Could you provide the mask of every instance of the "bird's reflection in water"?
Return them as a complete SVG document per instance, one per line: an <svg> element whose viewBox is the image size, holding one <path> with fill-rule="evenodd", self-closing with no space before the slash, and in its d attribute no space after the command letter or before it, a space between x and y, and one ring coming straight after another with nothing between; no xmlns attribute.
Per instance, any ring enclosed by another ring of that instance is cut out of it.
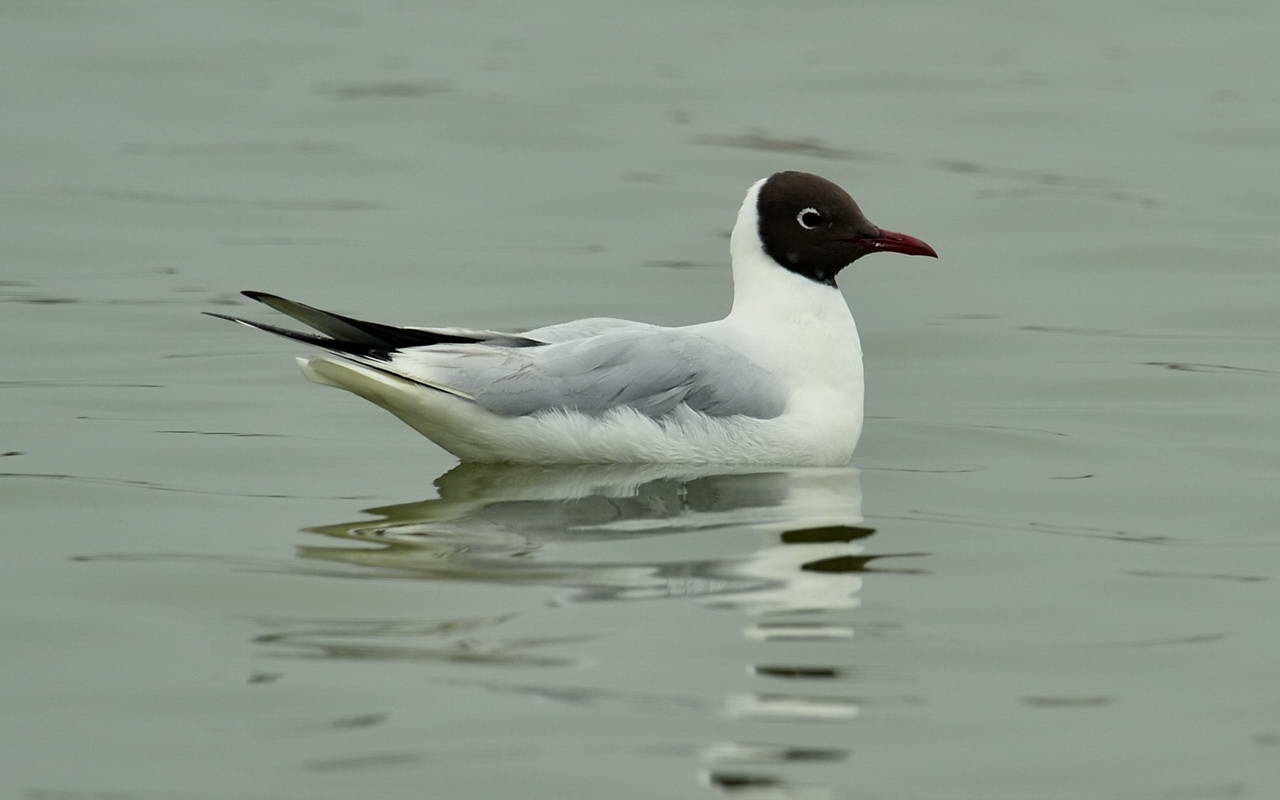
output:
<svg viewBox="0 0 1280 800"><path fill-rule="evenodd" d="M875 562L890 557L916 554L869 554L866 541L875 533L864 525L857 469L743 469L726 473L725 467L647 466L500 467L464 465L444 474L436 482L439 498L367 510L375 518L308 529L314 533L355 543L351 546L305 545L299 555L395 577L535 584L562 588L557 603L689 598L711 608L734 609L748 616L743 635L750 641L760 642L760 663L747 665L755 679L772 686L810 687L849 681L855 671L844 665L792 663L785 655L785 643L830 642L837 653L854 635L846 614L830 613L857 608L864 572L910 572L908 567L878 566ZM389 658L557 667L569 662L550 653L573 637L507 641L494 648L399 648L366 644L368 637L397 636L396 630L379 632L351 622L300 630L283 620L259 641L294 649L295 653L338 658ZM698 748L707 784L734 797L827 797L826 788L759 771L764 764L843 760L846 748L726 741ZM657 706L717 714L748 721L846 722L857 715L865 701L838 692L762 691L713 699L630 697L624 692L580 690L592 703ZM634 548L619 548L617 559L602 558L610 549L599 544L636 542L644 537L719 537L706 547L673 540L671 548L646 548L649 556L636 560ZM490 689L549 697L565 696L563 687L487 683ZM460 631L496 626L510 617L451 620ZM689 558L651 556L654 551L732 554Z"/></svg>
<svg viewBox="0 0 1280 800"><path fill-rule="evenodd" d="M546 584L571 589L564 602L702 597L713 604L755 611L855 608L861 572L872 571L876 555L866 555L861 540L874 532L862 524L857 470L825 469L725 473L722 468L656 466L503 467L464 465L438 478L439 499L367 509L376 519L309 528L310 532L362 543L359 547L311 546L300 548L299 555L396 573L464 580ZM686 561L584 561L570 558L570 545L719 530L733 531L736 538L751 535L755 549L734 557Z"/></svg>

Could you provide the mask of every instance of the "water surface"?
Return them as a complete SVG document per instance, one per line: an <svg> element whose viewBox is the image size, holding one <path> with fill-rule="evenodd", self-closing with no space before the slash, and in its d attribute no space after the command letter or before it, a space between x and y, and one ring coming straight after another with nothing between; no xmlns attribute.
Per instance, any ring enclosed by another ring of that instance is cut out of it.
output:
<svg viewBox="0 0 1280 800"><path fill-rule="evenodd" d="M4 237L0 238L0 486L8 544L0 587L0 781L9 795L32 798L610 798L1201 799L1274 796L1280 788L1280 653L1274 621L1280 575L1275 488L1280 469L1276 189L1266 170L1280 146L1274 4L943 4L530 4L138 3L13 2L0 7ZM819 172L850 188L873 221L926 238L943 260L868 258L841 277L867 350L869 421L853 466L836 469L466 468L363 400L306 384L292 366L293 347L197 314L255 312L235 292L250 287L385 321L519 328L591 313L684 324L728 308L727 233L742 192L755 178L786 168Z"/></svg>

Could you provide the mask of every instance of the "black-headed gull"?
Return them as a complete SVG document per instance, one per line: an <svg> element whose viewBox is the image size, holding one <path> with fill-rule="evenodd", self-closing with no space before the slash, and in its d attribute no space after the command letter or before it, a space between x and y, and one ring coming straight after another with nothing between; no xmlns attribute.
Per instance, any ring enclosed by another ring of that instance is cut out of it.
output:
<svg viewBox="0 0 1280 800"><path fill-rule="evenodd" d="M320 334L298 332L220 314L216 316L323 348L325 355L298 359L305 375L315 382L346 389L384 408L464 461L528 463L681 463L841 465L850 461L863 424L863 370L860 340L852 315L834 280L841 269L864 255L880 251L937 257L923 240L873 226L845 190L822 177L800 172L780 172L752 184L739 211L730 244L734 287L733 306L724 319L679 328L616 319L589 318L516 333L472 329L401 327L361 321L260 292L245 294L315 329Z"/></svg>

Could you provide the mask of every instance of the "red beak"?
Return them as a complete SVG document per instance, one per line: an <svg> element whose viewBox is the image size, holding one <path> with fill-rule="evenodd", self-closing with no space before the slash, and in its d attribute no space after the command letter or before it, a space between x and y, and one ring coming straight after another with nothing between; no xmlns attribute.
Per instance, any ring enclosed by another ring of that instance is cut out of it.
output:
<svg viewBox="0 0 1280 800"><path fill-rule="evenodd" d="M880 235L859 240L868 248L868 252L892 252L937 258L938 254L930 245L918 238L905 234L884 229L880 229Z"/></svg>

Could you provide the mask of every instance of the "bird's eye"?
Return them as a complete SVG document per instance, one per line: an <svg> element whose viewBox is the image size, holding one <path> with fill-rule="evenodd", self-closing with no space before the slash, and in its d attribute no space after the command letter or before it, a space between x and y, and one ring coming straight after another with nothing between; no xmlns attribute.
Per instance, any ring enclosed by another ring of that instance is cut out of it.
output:
<svg viewBox="0 0 1280 800"><path fill-rule="evenodd" d="M807 230L813 230L823 224L823 215L814 208L804 208L797 216L797 221L800 226Z"/></svg>

